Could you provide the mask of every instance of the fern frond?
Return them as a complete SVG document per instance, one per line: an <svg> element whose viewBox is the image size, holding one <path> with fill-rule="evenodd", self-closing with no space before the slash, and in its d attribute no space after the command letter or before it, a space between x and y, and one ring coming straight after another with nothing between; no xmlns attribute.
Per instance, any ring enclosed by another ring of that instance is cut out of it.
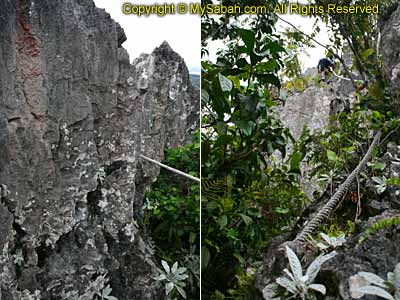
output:
<svg viewBox="0 0 400 300"><path fill-rule="evenodd" d="M384 219L379 221L375 223L370 227L365 230L364 235L363 233L359 240L359 243L363 242L368 236L373 234L377 231L397 225L400 225L400 217L398 216L387 219Z"/></svg>
<svg viewBox="0 0 400 300"><path fill-rule="evenodd" d="M202 193L202 197L209 200L216 200L225 194L227 190L227 185L225 180L221 179L210 179L202 178L201 183Z"/></svg>

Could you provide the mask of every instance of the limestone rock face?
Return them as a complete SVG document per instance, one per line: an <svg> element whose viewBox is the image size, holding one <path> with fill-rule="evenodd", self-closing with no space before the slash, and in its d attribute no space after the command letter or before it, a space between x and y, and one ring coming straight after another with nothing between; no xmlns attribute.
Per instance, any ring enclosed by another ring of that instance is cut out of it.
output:
<svg viewBox="0 0 400 300"><path fill-rule="evenodd" d="M330 84L321 84L321 86L312 85L308 87L302 92L295 93L288 96L283 106L277 108L277 112L281 121L288 128L295 139L300 137L305 127L309 129L311 133L318 131L323 131L331 122L331 116L349 108L354 103L355 98L353 93L342 94L343 91L348 91L343 87L348 85L347 81L334 79ZM311 167L302 162L301 170L303 175L301 181L305 193L312 200L313 194L316 190L322 191L318 185L316 180L307 178ZM305 73L315 73L312 69L308 69Z"/></svg>
<svg viewBox="0 0 400 300"><path fill-rule="evenodd" d="M91 0L75 0L61 1L5 0L0 2L0 274L0 300L35 299L68 299L91 300L109 284L112 289L112 294L120 300L145 299L164 299L165 290L154 280L155 266L151 247L142 238L134 218L141 207L143 192L159 173L158 167L142 164L139 157L140 153L158 160L162 158L164 147L181 145L189 140L190 133L198 126L199 94L190 84L188 72L183 60L165 43L149 55L140 56L131 66L126 50L120 47L126 37L121 28L105 11L97 8Z"/></svg>
<svg viewBox="0 0 400 300"><path fill-rule="evenodd" d="M299 138L305 126L306 126L312 131L320 130L326 127L329 123L329 119L331 108L331 104L338 97L335 91L336 89L336 85L330 84L330 86L321 87L313 86L308 87L304 92L294 94L288 97L280 114L280 118L285 125L285 126L289 128L291 133L295 139Z"/></svg>
<svg viewBox="0 0 400 300"><path fill-rule="evenodd" d="M176 147L187 142L190 137L190 133L199 127L199 91L191 85L189 75L184 62L176 53L172 51L168 43L164 42L159 48L155 49L151 55L143 54L133 62L131 73L127 80L128 84L128 94L133 100L142 99L145 118L141 124L140 131L140 137L141 143L140 152L147 156L157 160L162 160L164 152L164 145L171 147ZM135 211L140 217L140 209L145 189L155 180L159 173L159 168L142 160L138 163L138 174L136 182L136 192ZM143 117L138 114L138 118Z"/></svg>
<svg viewBox="0 0 400 300"><path fill-rule="evenodd" d="M391 83L392 87L392 91L394 95L395 99L394 103L398 112L400 111L399 104L400 106L400 94L399 90L400 84L400 50L399 46L400 42L400 2L396 1L392 6L386 14L382 16L380 21L381 25L381 48L383 63L384 68L386 77Z"/></svg>
<svg viewBox="0 0 400 300"><path fill-rule="evenodd" d="M319 86L313 85L309 86L302 92L295 93L288 96L283 107L279 108L279 116L282 121L289 130L295 139L299 138L305 126L309 128L311 132L320 131L327 127L330 123L331 116L351 107L355 100L354 93L348 88L348 81L343 80L333 77L329 84L323 83ZM306 70L306 73L313 70Z"/></svg>

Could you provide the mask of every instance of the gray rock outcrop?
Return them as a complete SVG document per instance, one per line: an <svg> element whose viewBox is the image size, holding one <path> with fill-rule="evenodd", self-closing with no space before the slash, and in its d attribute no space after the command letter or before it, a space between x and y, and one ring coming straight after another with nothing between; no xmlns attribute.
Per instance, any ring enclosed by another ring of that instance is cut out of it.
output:
<svg viewBox="0 0 400 300"><path fill-rule="evenodd" d="M381 52L385 74L385 76L391 84L393 96L394 96L393 107L399 114L400 110L400 94L399 90L400 84L400 13L400 1L394 2L385 14L381 18L380 22L381 34Z"/></svg>
<svg viewBox="0 0 400 300"><path fill-rule="evenodd" d="M312 86L308 87L304 92L296 93L288 97L279 115L280 118L287 128L288 128L295 139L299 138L305 126L308 127L312 133L313 132L327 127L329 123L329 119L331 111L331 104L337 99L336 88L336 83L325 87Z"/></svg>
<svg viewBox="0 0 400 300"><path fill-rule="evenodd" d="M148 55L140 56L131 66L126 50L121 47L126 37L119 25L103 10L96 8L91 0L54 1L50 0L5 0L0 2L0 274L0 300L39 299L67 299L86 300L99 299L98 294L109 284L113 295L120 300L149 299L164 299L164 290L153 278L155 274L152 249L142 237L134 219L140 215L143 193L159 172L158 167L141 162L137 156L141 153L157 160L161 160L165 146L176 147L188 141L191 131L198 126L199 94L191 85L184 61L165 43Z"/></svg>
<svg viewBox="0 0 400 300"><path fill-rule="evenodd" d="M288 128L295 139L299 138L304 128L308 127L311 133L316 131L320 131L324 129L330 124L331 116L343 111L351 108L355 101L354 88L350 90L349 81L336 78L332 75L330 83L322 83L319 85L310 85L303 91L290 94L285 101L284 106L278 109L278 114L284 125ZM316 75L313 69L308 69L306 72Z"/></svg>
<svg viewBox="0 0 400 300"><path fill-rule="evenodd" d="M283 124L288 128L295 139L299 138L306 127L309 129L311 134L315 132L322 131L328 126L332 124L332 116L337 114L342 111L349 109L353 104L355 100L354 93L342 93L348 91L343 87L349 85L347 81L334 79L331 83L327 84L323 83L319 86L313 85L308 86L303 92L294 93L288 96L283 107L278 107L277 110L278 115ZM305 163L301 163L302 176L301 183L304 191L308 198L313 199L313 195L316 190L322 192L315 178L307 178L312 168ZM311 73L312 69L307 71Z"/></svg>

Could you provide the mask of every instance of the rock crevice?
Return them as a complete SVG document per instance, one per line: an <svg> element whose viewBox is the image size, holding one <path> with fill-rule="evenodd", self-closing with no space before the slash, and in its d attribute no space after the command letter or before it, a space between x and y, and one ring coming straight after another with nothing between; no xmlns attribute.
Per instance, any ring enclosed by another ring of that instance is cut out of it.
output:
<svg viewBox="0 0 400 300"><path fill-rule="evenodd" d="M91 0L52 1L9 0L0 2L0 180L2 195L0 207L0 298L4 300L35 299L97 299L95 295L108 285L112 287L112 294L119 299L164 299L164 290L154 281L155 267L151 248L143 239L135 222L136 211L140 211L145 190L156 178L159 168L140 161L138 155L142 152L157 160L162 160L164 148L180 146L189 140L193 130L198 127L199 95L190 83L187 69L182 58L165 42L150 55L143 55L130 64L127 52L121 46L126 38L120 26L103 10L96 8Z"/></svg>

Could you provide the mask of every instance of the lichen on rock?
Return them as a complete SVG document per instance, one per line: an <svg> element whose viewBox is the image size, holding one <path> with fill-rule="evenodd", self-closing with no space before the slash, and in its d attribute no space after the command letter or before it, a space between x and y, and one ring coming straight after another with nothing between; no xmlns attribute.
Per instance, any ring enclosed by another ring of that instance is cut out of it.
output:
<svg viewBox="0 0 400 300"><path fill-rule="evenodd" d="M164 299L165 292L154 279L155 271L152 249L143 238L135 222L135 217L140 215L143 192L159 173L158 167L141 162L138 155L142 152L159 161L166 146L176 147L188 141L192 132L198 125L199 92L193 88L183 59L164 43L150 54L141 56L130 65L128 53L121 46L126 37L121 28L104 10L96 8L92 0L51 1L18 0L0 2L0 183L2 187L0 211L0 298L4 300L31 299L73 299L86 300L97 299L95 295L108 285L112 286L112 294L119 299Z"/></svg>

